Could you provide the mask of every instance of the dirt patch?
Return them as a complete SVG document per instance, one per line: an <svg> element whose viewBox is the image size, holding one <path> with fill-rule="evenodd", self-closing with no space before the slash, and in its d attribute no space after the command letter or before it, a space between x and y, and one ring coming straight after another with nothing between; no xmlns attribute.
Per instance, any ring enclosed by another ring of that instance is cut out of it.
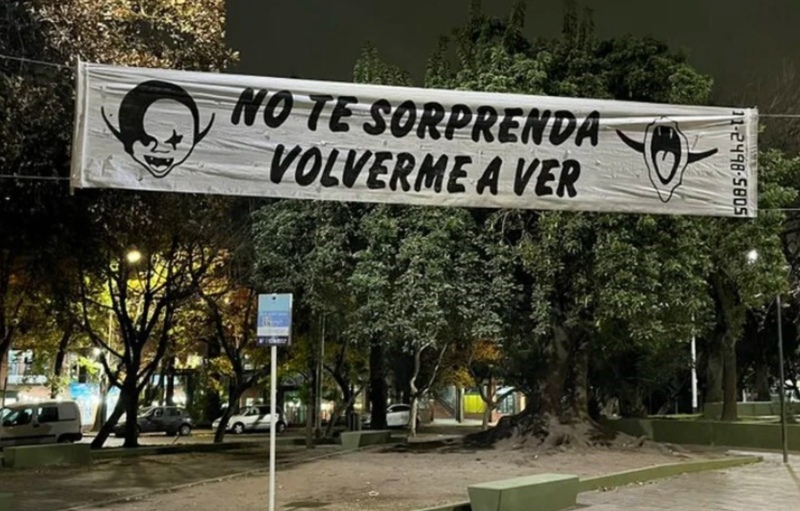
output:
<svg viewBox="0 0 800 511"><path fill-rule="evenodd" d="M87 467L69 467L14 471L7 469L0 471L0 491L14 493L18 502L18 511L40 511L46 509L56 511L80 505L106 501L121 497L126 497L195 482L269 467L266 447L257 447L217 453L206 453L148 456L101 461ZM331 446L308 451L302 448L290 448L280 449L277 454L278 463L288 463L335 452L338 448ZM215 511L229 509L224 504Z"/></svg>
<svg viewBox="0 0 800 511"><path fill-rule="evenodd" d="M629 450L598 449L535 454L526 450L470 449L451 443L432 450L427 446L413 446L355 453L294 466L279 470L277 500L280 511L320 510L325 511L404 511L458 501L467 500L466 486L479 482L542 473L555 472L588 476L709 456L706 452L667 453L654 450ZM266 476L221 482L153 497L142 501L113 506L104 509L122 511L141 511L157 509L188 509L194 511L218 511L222 509L261 509L266 507L268 482Z"/></svg>

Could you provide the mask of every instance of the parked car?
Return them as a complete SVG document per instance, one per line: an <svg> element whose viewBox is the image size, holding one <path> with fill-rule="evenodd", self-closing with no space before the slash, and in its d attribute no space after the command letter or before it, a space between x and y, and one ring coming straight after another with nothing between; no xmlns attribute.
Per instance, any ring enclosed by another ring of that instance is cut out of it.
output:
<svg viewBox="0 0 800 511"><path fill-rule="evenodd" d="M247 432L251 432L269 430L272 422L270 414L270 405L258 405L244 408L240 413L232 415L229 419L226 430L235 434L241 434ZM282 433L286 428L286 423L283 411L280 407L276 407L276 433ZM213 422L212 426L214 430L218 429L221 419L219 418Z"/></svg>
<svg viewBox="0 0 800 511"><path fill-rule="evenodd" d="M388 428L400 428L409 426L411 414L411 406L407 404L394 404L387 407L386 419ZM362 421L362 426L367 428L371 427L371 414L364 414ZM421 422L419 417L416 418L416 427L419 428Z"/></svg>
<svg viewBox="0 0 800 511"><path fill-rule="evenodd" d="M180 435L181 436L187 436L191 434L193 427L193 422L187 411L181 407L169 406L158 406L146 408L140 412L137 418L137 426L139 433L154 433L163 432L170 436ZM125 436L126 424L124 417L114 428L114 432L115 436L120 437Z"/></svg>
<svg viewBox="0 0 800 511"><path fill-rule="evenodd" d="M7 406L0 411L3 426L0 438L0 446L33 445L38 444L79 442L82 438L80 409L75 401L50 401L38 403L17 403Z"/></svg>

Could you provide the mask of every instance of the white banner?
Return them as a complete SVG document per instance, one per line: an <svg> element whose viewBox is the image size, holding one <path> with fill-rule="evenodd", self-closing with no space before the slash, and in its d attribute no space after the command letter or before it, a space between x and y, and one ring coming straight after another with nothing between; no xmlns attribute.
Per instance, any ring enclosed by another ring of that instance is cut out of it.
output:
<svg viewBox="0 0 800 511"><path fill-rule="evenodd" d="M72 186L289 198L450 206L754 217L757 212L757 111L751 110L380 86L80 64L72 176Z"/></svg>

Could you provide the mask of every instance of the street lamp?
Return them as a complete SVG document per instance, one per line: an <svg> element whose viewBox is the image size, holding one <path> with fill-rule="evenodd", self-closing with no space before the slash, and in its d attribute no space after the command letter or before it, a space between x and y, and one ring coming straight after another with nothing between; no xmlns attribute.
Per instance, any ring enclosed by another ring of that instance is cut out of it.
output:
<svg viewBox="0 0 800 511"><path fill-rule="evenodd" d="M777 318L778 340L779 370L779 387L781 436L782 440L783 462L788 464L788 442L785 403L785 383L783 342L782 321L782 302L780 292L776 297ZM757 249L753 249L748 252L747 257L749 263L754 264L758 259L759 255Z"/></svg>
<svg viewBox="0 0 800 511"><path fill-rule="evenodd" d="M136 264L142 259L142 255L140 251L136 249L131 249L133 250L128 251L126 255L126 258L129 264Z"/></svg>

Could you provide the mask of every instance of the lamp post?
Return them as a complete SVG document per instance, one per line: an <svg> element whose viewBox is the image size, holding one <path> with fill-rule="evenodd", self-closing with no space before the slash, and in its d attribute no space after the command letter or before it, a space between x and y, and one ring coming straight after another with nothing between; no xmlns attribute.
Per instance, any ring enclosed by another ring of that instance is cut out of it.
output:
<svg viewBox="0 0 800 511"><path fill-rule="evenodd" d="M785 402L785 390L784 359L783 346L782 323L782 304L780 292L777 296L777 316L778 338L779 370L779 377L780 381L779 390L781 421L781 432L783 456L783 462L788 464L788 441Z"/></svg>
<svg viewBox="0 0 800 511"><path fill-rule="evenodd" d="M782 321L782 304L781 295L779 292L776 297L777 315L778 344L779 366L779 389L780 411L780 419L782 446L783 462L788 464L788 441L785 402L785 385L784 362L783 344ZM749 263L752 264L758 260L759 255L757 250L753 249L748 252L747 257Z"/></svg>
<svg viewBox="0 0 800 511"><path fill-rule="evenodd" d="M697 360L696 343L696 336L693 330L691 342L691 359L692 363L691 368L691 378L692 400L692 412L697 413L699 409L698 394ZM692 324L694 327L694 316L692 316Z"/></svg>

